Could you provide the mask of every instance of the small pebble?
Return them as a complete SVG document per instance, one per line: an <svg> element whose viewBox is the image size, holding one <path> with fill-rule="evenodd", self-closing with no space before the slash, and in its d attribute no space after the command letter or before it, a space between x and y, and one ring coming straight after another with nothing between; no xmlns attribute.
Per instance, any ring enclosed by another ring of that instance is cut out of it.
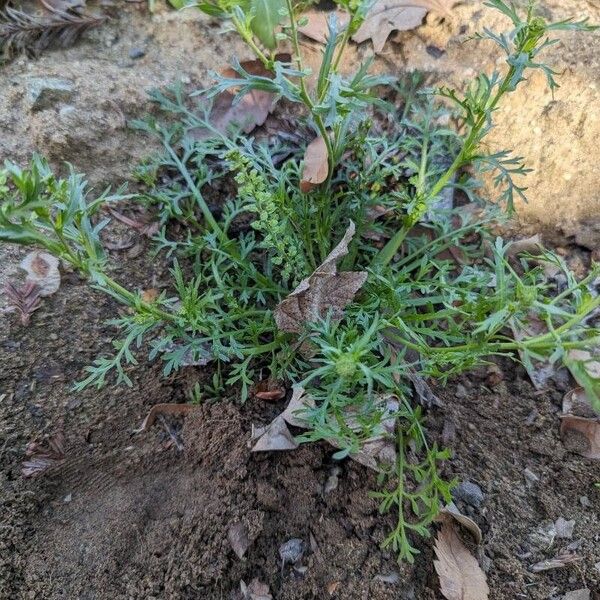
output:
<svg viewBox="0 0 600 600"><path fill-rule="evenodd" d="M323 490L325 494L331 493L333 491L338 488L340 468L336 466L332 468L327 480L324 486Z"/></svg>
<svg viewBox="0 0 600 600"><path fill-rule="evenodd" d="M400 576L398 572L392 571L391 573L383 575L384 574L379 574L374 577L374 581L377 581L388 584L397 584L400 580Z"/></svg>
<svg viewBox="0 0 600 600"><path fill-rule="evenodd" d="M305 545L302 539L293 538L281 545L279 549L279 554L283 565L288 564L294 564L300 561L305 551Z"/></svg>
<svg viewBox="0 0 600 600"><path fill-rule="evenodd" d="M590 508L591 507L591 503L588 497L587 496L583 496L579 498L579 501L582 506L586 508Z"/></svg>
<svg viewBox="0 0 600 600"><path fill-rule="evenodd" d="M539 482L539 477L532 471L528 468L525 468L523 473L527 485L530 487L534 485L538 482Z"/></svg>
<svg viewBox="0 0 600 600"><path fill-rule="evenodd" d="M468 396L468 392L465 386L459 383L456 387L455 392L455 397L461 399L467 398Z"/></svg>
<svg viewBox="0 0 600 600"><path fill-rule="evenodd" d="M134 60L139 59L145 56L146 53L144 49L139 48L132 48L129 52L129 58L134 59Z"/></svg>
<svg viewBox="0 0 600 600"><path fill-rule="evenodd" d="M567 521L563 517L559 517L555 522L554 525L556 533L556 537L564 539L570 539L573 534L575 524L575 520L571 520Z"/></svg>
<svg viewBox="0 0 600 600"><path fill-rule="evenodd" d="M453 492L453 495L455 499L461 500L470 505L476 508L479 508L484 499L484 495L480 487L476 484L469 481L464 481L458 485Z"/></svg>

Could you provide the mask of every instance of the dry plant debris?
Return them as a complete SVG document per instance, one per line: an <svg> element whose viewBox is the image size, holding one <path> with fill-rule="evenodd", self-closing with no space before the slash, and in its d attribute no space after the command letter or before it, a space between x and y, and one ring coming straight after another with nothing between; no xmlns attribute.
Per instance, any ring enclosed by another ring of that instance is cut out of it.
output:
<svg viewBox="0 0 600 600"><path fill-rule="evenodd" d="M594 408L583 388L576 388L567 392L563 400L563 411L560 430L561 436L566 447L571 450L591 459L600 459L600 415Z"/></svg>
<svg viewBox="0 0 600 600"><path fill-rule="evenodd" d="M367 272L337 272L337 263L348 254L348 246L355 233L355 225L351 222L341 240L312 275L302 281L291 294L276 307L274 314L277 325L281 331L300 333L306 324L325 317L330 310L333 320L342 319L344 307L350 303L367 278Z"/></svg>
<svg viewBox="0 0 600 600"><path fill-rule="evenodd" d="M244 600L273 600L273 596L272 596L268 585L255 578L247 585L244 581L240 581L240 587Z"/></svg>
<svg viewBox="0 0 600 600"><path fill-rule="evenodd" d="M41 300L40 287L35 283L31 281L27 281L23 285L18 286L10 282L5 283L4 291L9 301L9 306L8 310L17 312L19 316L22 325L27 326L29 323L33 312L41 307Z"/></svg>
<svg viewBox="0 0 600 600"><path fill-rule="evenodd" d="M85 2L61 2L57 0L39 0L40 6L44 9L42 13L34 12L26 12L8 4L0 13L0 49L6 58L11 58L15 53L26 51L36 55L50 47L67 47L71 45L86 31L103 23L107 18L100 15L94 15L84 12Z"/></svg>
<svg viewBox="0 0 600 600"><path fill-rule="evenodd" d="M554 569L567 567L582 560L582 557L576 555L571 553L563 553L551 559L544 560L534 564L530 567L531 571L536 573Z"/></svg>
<svg viewBox="0 0 600 600"><path fill-rule="evenodd" d="M374 50L377 54L382 51L388 37L394 31L404 31L414 29L420 25L428 11L434 11L444 14L448 13L449 9L457 2L451 0L378 0L371 9L362 25L352 37L353 41L360 43L369 39L372 40Z"/></svg>
<svg viewBox="0 0 600 600"><path fill-rule="evenodd" d="M443 508L442 508L436 520L443 522L449 517L468 530L472 534L475 541L478 545L482 542L483 538L481 530L477 524L469 517L461 513L454 503L450 503Z"/></svg>
<svg viewBox="0 0 600 600"><path fill-rule="evenodd" d="M44 473L49 469L59 465L65 460L64 437L63 432L59 432L42 443L33 441L28 444L25 453L27 459L23 462L21 471L23 476L27 478L36 477Z"/></svg>
<svg viewBox="0 0 600 600"><path fill-rule="evenodd" d="M198 408L192 404L183 404L161 403L153 406L150 410L139 428L134 429L134 433L141 433L149 430L155 422L159 416L170 415L178 416L185 415Z"/></svg>
<svg viewBox="0 0 600 600"><path fill-rule="evenodd" d="M250 540L248 534L248 527L242 522L238 522L232 525L231 525L228 531L228 539L233 550L239 559L242 559L250 545Z"/></svg>
<svg viewBox="0 0 600 600"><path fill-rule="evenodd" d="M304 164L300 184L300 188L302 192L306 193L327 179L328 171L328 153L324 138L320 136L311 141L306 148L304 158Z"/></svg>
<svg viewBox="0 0 600 600"><path fill-rule="evenodd" d="M434 549L436 557L434 565L440 581L441 594L448 600L487 600L489 596L489 590L485 574L479 565L476 559L469 551L460 539L452 520L446 518L443 522L436 538Z"/></svg>
<svg viewBox="0 0 600 600"><path fill-rule="evenodd" d="M53 294L60 288L61 279L59 269L59 260L52 255L44 252L35 251L28 254L19 265L27 274L26 282L30 282L38 286L40 296L45 297Z"/></svg>

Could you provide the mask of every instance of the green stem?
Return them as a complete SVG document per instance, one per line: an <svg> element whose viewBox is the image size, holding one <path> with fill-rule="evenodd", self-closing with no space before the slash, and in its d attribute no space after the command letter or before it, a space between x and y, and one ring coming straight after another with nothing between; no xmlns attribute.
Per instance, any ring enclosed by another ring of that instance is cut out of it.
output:
<svg viewBox="0 0 600 600"><path fill-rule="evenodd" d="M373 262L374 265L383 266L387 265L394 257L415 222L420 221L425 213L431 201L437 197L455 176L457 172L469 159L481 139L480 135L490 115L496 108L501 98L508 90L510 83L515 71L515 67L510 67L492 100L481 113L466 139L460 151L450 166L442 175L423 199L422 206L416 215L411 215L410 223L404 224L401 228L388 242L375 258Z"/></svg>

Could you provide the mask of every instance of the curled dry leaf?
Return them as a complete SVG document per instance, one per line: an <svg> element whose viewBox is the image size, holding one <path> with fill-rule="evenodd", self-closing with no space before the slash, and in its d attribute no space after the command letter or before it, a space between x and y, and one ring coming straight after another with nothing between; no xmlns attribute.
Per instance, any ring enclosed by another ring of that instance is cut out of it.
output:
<svg viewBox="0 0 600 600"><path fill-rule="evenodd" d="M345 27L349 21L349 16L347 12L341 10L327 11L322 11L314 9L302 13L302 17L307 23L299 27L297 30L307 37L319 43L326 43L328 37L329 31L328 22L334 16L339 30Z"/></svg>
<svg viewBox="0 0 600 600"><path fill-rule="evenodd" d="M258 399L265 401L277 401L285 397L286 391L284 387L271 379L265 379L257 383L252 391L253 396Z"/></svg>
<svg viewBox="0 0 600 600"><path fill-rule="evenodd" d="M587 418L600 418L600 414L593 408L584 388L578 387L571 390L564 395L562 408L563 414L577 416Z"/></svg>
<svg viewBox="0 0 600 600"><path fill-rule="evenodd" d="M28 254L19 265L27 274L26 280L35 284L39 287L39 295L45 297L53 294L60 288L61 279L59 269L59 259L45 252L35 251Z"/></svg>
<svg viewBox="0 0 600 600"><path fill-rule="evenodd" d="M8 281L5 285L4 290L9 302L9 309L18 313L20 318L21 324L25 326L28 325L33 312L41 307L40 293L40 289L38 285L31 281L27 281L23 285L18 287Z"/></svg>
<svg viewBox="0 0 600 600"><path fill-rule="evenodd" d="M506 257L513 262L518 260L519 255L524 254L534 254L538 253L542 247L542 240L540 234L535 234L537 235L522 239L513 241L508 247L506 251Z"/></svg>
<svg viewBox="0 0 600 600"><path fill-rule="evenodd" d="M21 471L23 476L27 478L39 476L49 469L62 463L65 459L64 442L64 434L58 433L48 439L45 443L41 443L33 441L28 444L25 452L27 459L23 462Z"/></svg>
<svg viewBox="0 0 600 600"><path fill-rule="evenodd" d="M542 390L547 388L551 381L557 374L557 367L556 363L551 362L549 358L541 359L539 358L533 359L526 355L523 351L519 350L519 355L526 369L532 383L537 390ZM527 338L536 336L547 333L547 328L544 322L539 319L535 314L531 313L528 317L527 325L522 329L518 329L511 323L511 328L515 341L520 341Z"/></svg>
<svg viewBox="0 0 600 600"><path fill-rule="evenodd" d="M156 221L151 221L147 218L133 219L111 208L108 210L117 220L137 231L141 234L150 237L154 236L160 229L160 222Z"/></svg>
<svg viewBox="0 0 600 600"><path fill-rule="evenodd" d="M278 98L275 94L261 90L251 90L240 98L235 98L237 88L232 88L220 94L214 99L210 115L211 125L220 132L225 133L233 126L240 127L244 133L251 133L256 127L264 124L268 116L275 106ZM250 74L262 77L272 77L272 72L268 71L260 61L255 60L241 62L241 67ZM206 129L200 128L190 132L194 138L200 140L211 137L212 133ZM222 75L227 78L236 79L240 77L236 71L230 67L221 71ZM275 59L282 62L289 62L291 58L289 54L276 54Z"/></svg>
<svg viewBox="0 0 600 600"><path fill-rule="evenodd" d="M530 567L531 571L536 572L540 572L553 569L565 567L582 560L582 558L574 554L566 553L568 554L562 554L550 559L539 562Z"/></svg>
<svg viewBox="0 0 600 600"><path fill-rule="evenodd" d="M359 43L371 39L375 53L381 52L389 35L394 31L404 31L413 29L421 25L423 19L429 10L441 13L448 13L449 9L455 4L457 0L378 0L372 7L363 23L356 33L352 36L352 40Z"/></svg>
<svg viewBox="0 0 600 600"><path fill-rule="evenodd" d="M592 459L600 459L600 414L596 411L583 388L575 388L567 393L563 400L563 415L561 415L561 437L566 447L570 450Z"/></svg>
<svg viewBox="0 0 600 600"><path fill-rule="evenodd" d="M258 440L252 449L252 452L271 451L277 451L292 450L297 448L298 444L294 439L287 426L285 421L281 415L275 418Z"/></svg>
<svg viewBox="0 0 600 600"><path fill-rule="evenodd" d="M312 275L302 281L293 292L277 305L274 312L275 320L280 330L288 332L300 332L306 323L313 322L324 317L330 311L333 319L338 320L342 318L345 306L350 303L367 278L367 272L337 272L337 262L348 254L348 246L355 233L355 225L351 222L342 239Z"/></svg>
<svg viewBox="0 0 600 600"><path fill-rule="evenodd" d="M436 538L434 549L437 558L434 562L435 569L439 577L441 592L447 600L487 600L489 596L489 590L485 575L475 558L463 544L452 521L448 518L443 522Z"/></svg>
<svg viewBox="0 0 600 600"><path fill-rule="evenodd" d="M197 409L197 406L190 404L183 404L161 403L153 406L145 418L140 427L134 430L134 433L144 432L150 429L160 415L185 415L192 411Z"/></svg>
<svg viewBox="0 0 600 600"><path fill-rule="evenodd" d="M305 389L302 387L297 385L292 387L292 397L289 402L288 405L281 415L284 420L291 425L297 427L307 427L307 422L303 417L301 412L316 407L312 397L305 393Z"/></svg>
<svg viewBox="0 0 600 600"><path fill-rule="evenodd" d="M300 190L304 193L308 192L318 185L322 183L327 179L328 171L328 156L327 147L324 138L320 136L311 141L306 148L304 156L304 163L300 185Z"/></svg>
<svg viewBox="0 0 600 600"><path fill-rule="evenodd" d="M466 528L472 535L478 545L482 542L483 538L481 530L477 524L470 518L459 511L455 504L451 502L439 511L440 512L436 520L441 522L449 518L455 521L460 525Z"/></svg>
<svg viewBox="0 0 600 600"><path fill-rule="evenodd" d="M587 458L600 460L600 420L596 419L590 419L569 415L563 415L561 418L561 426L560 431L563 442L568 449L578 453Z"/></svg>

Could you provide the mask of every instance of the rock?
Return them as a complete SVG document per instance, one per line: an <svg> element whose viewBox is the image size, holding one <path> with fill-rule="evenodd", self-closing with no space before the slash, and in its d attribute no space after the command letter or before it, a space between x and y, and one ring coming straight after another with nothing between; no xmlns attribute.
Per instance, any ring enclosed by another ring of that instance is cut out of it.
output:
<svg viewBox="0 0 600 600"><path fill-rule="evenodd" d="M591 594L589 589L584 588L568 592L563 596L563 600L590 600Z"/></svg>
<svg viewBox="0 0 600 600"><path fill-rule="evenodd" d="M331 471L325 484L323 490L325 494L331 493L333 491L338 487L340 468L336 466L334 466Z"/></svg>
<svg viewBox="0 0 600 600"><path fill-rule="evenodd" d="M538 482L539 482L539 477L532 471L528 468L525 468L523 473L524 475L525 480L528 487L532 487L534 485Z"/></svg>
<svg viewBox="0 0 600 600"><path fill-rule="evenodd" d="M579 499L580 504L585 508L589 508L591 507L591 503L588 497L586 496L581 496Z"/></svg>
<svg viewBox="0 0 600 600"><path fill-rule="evenodd" d="M464 385L459 383L456 387L455 392L455 394L456 398L461 399L468 398L469 394L465 386Z"/></svg>
<svg viewBox="0 0 600 600"><path fill-rule="evenodd" d="M283 564L297 564L301 559L305 550L305 545L303 539L293 538L281 545L279 549L279 554Z"/></svg>
<svg viewBox="0 0 600 600"><path fill-rule="evenodd" d="M575 524L575 520L566 521L563 517L560 517L555 521L554 526L556 533L556 538L569 539L572 537Z"/></svg>
<svg viewBox="0 0 600 600"><path fill-rule="evenodd" d="M469 481L464 481L458 485L453 492L453 497L458 500L461 500L475 508L479 508L484 499L484 494L479 486Z"/></svg>
<svg viewBox="0 0 600 600"><path fill-rule="evenodd" d="M52 108L63 102L68 102L72 97L75 91L74 85L72 81L67 79L48 77L30 78L27 84L27 97L30 104L30 111L36 112Z"/></svg>
<svg viewBox="0 0 600 600"><path fill-rule="evenodd" d="M556 537L556 533L555 524L551 522L548 522L543 524L535 531L529 535L529 540L533 546L539 549L545 550L551 547Z"/></svg>
<svg viewBox="0 0 600 600"><path fill-rule="evenodd" d="M145 56L146 55L146 51L140 48L133 48L129 51L128 55L130 59L135 59L133 60L139 59Z"/></svg>

